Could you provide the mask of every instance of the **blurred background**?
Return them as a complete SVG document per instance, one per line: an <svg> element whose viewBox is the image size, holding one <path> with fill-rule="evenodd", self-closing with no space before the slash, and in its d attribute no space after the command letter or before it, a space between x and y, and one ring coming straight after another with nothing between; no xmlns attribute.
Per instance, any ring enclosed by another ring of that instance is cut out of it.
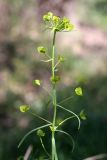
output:
<svg viewBox="0 0 107 160"><path fill-rule="evenodd" d="M55 1L49 0L0 0L0 160L14 160L23 157L30 145L33 148L29 160L37 159L39 160L43 160L44 152L40 144L39 139L36 135L36 133L32 134L18 150L17 148L18 144L23 136L30 130L45 123L27 113L23 114L19 111L19 106L22 104L30 104L32 111L46 118L52 119L52 109L47 104L49 99L47 94L39 87L35 87L32 82L35 79L41 79L46 89L50 90L49 77L50 79L50 65L46 63L41 62L42 57L39 57L36 49L38 45L45 45L50 53L52 36L48 31L44 31L42 23L42 15L48 11L50 11L59 16L66 16L70 18L75 27L74 31L70 33L57 33L57 54L60 54L66 57L66 61L61 65L58 71L61 77L61 82L58 86L58 101L60 101L66 97L74 95L74 88L80 85L83 89L84 96L82 97L73 96L75 97L63 104L63 106L70 109L78 114L83 108L87 116L87 120L82 122L80 131L77 128L77 123L75 120L67 122L63 127L63 129L70 133L74 138L76 144L73 154L72 151L72 143L63 135L56 135L59 158L61 160L82 160L88 157L104 153L107 153L107 0L53 0ZM49 131L46 129L46 136L44 139L44 143L46 144L46 148L50 151ZM68 116L60 110L58 110L57 121Z"/></svg>

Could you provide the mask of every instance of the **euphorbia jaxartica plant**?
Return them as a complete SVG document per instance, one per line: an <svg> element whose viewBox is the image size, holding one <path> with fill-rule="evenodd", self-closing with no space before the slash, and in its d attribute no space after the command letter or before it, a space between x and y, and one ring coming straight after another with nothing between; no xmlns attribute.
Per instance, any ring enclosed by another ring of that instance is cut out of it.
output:
<svg viewBox="0 0 107 160"><path fill-rule="evenodd" d="M57 56L57 60L55 57L55 46L56 36L57 32L69 32L73 30L74 29L74 25L71 23L69 19L65 17L61 18L57 16L56 16L51 12L49 12L43 16L43 20L45 24L46 28L46 29L51 31L53 35L52 44L52 49L51 56L48 54L47 49L43 46L39 46L37 49L38 53L45 56L49 59L43 60L43 61L51 64L51 73L50 81L52 88L50 95L51 102L53 109L53 116L52 121L50 121L34 113L30 112L30 106L26 105L21 105L20 107L20 111L23 112L28 112L34 115L38 118L46 122L46 124L37 128L34 129L27 133L20 142L18 147L20 147L27 137L34 132L36 132L40 139L40 141L46 155L45 159L46 158L50 160L58 160L58 156L56 146L55 136L56 132L59 132L66 135L72 142L72 151L74 148L74 141L71 135L65 131L61 130L60 127L62 125L67 121L71 119L76 118L78 121L78 130L80 127L80 118L84 120L86 119L86 117L83 110L81 111L79 115L68 109L63 107L61 104L71 98L72 97L68 97L61 101L62 102L57 102L57 82L61 80L60 79L59 75L55 74L57 73L56 70L58 67L58 65L64 61L64 57L60 55ZM51 133L51 153L48 152L43 142L43 138L45 135L44 131L42 130L47 127L50 129ZM70 114L70 116L65 119L64 119L57 125L56 121L57 119L57 107ZM82 89L81 87L77 87L74 91L76 95L81 96L83 95ZM41 86L41 80L37 79L33 81L36 85Z"/></svg>

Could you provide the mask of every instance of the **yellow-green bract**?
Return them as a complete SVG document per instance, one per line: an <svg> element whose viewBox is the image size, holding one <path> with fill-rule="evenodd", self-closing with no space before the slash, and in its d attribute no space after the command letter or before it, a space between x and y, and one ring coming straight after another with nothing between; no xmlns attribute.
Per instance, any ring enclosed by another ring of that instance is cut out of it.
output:
<svg viewBox="0 0 107 160"><path fill-rule="evenodd" d="M78 96L82 96L83 94L82 88L81 87L77 87L76 89L75 87L75 92Z"/></svg>
<svg viewBox="0 0 107 160"><path fill-rule="evenodd" d="M40 137L44 137L45 135L45 134L42 129L40 129L37 131L37 135Z"/></svg>
<svg viewBox="0 0 107 160"><path fill-rule="evenodd" d="M37 79L38 80L34 80L34 84L38 85L39 87L41 85L41 81Z"/></svg>
<svg viewBox="0 0 107 160"><path fill-rule="evenodd" d="M58 61L63 62L65 61L65 58L59 55L58 57Z"/></svg>
<svg viewBox="0 0 107 160"><path fill-rule="evenodd" d="M21 105L20 107L20 111L22 112L26 112L31 108L27 105Z"/></svg>
<svg viewBox="0 0 107 160"><path fill-rule="evenodd" d="M44 54L46 53L46 48L42 46L39 46L37 49L39 53Z"/></svg>
<svg viewBox="0 0 107 160"><path fill-rule="evenodd" d="M84 111L83 109L80 113L80 117L82 120L86 120L86 116L84 112Z"/></svg>

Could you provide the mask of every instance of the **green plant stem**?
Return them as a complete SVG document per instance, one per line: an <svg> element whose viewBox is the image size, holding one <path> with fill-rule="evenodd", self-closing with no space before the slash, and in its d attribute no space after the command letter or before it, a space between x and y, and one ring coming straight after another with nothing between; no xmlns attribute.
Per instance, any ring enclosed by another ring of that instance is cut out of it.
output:
<svg viewBox="0 0 107 160"><path fill-rule="evenodd" d="M56 151L55 136L55 130L56 116L56 109L57 105L56 96L56 83L53 83L52 81L52 95L53 95L52 99L53 107L54 111L53 116L52 129L53 127L52 132L52 160L58 160ZM56 30L52 31L55 33L53 33L53 37L52 52L52 77L54 80L55 76L55 69L54 71L55 67L54 69L55 63L55 44Z"/></svg>
<svg viewBox="0 0 107 160"><path fill-rule="evenodd" d="M57 105L56 100L56 83L53 83L52 81L52 85L53 99L52 99L54 110L53 122L53 126L55 126L56 112L56 103ZM53 40L53 44L51 45L53 45L52 50L52 76L54 80L55 77L55 73L54 69L55 63L55 43L56 31L54 30Z"/></svg>

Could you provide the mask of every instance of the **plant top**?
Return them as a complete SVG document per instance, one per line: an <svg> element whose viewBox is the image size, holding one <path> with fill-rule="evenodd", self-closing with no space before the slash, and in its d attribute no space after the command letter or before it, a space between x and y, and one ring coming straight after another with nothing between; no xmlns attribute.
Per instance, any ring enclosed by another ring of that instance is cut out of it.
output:
<svg viewBox="0 0 107 160"><path fill-rule="evenodd" d="M43 16L43 20L45 23L47 27L47 29L55 30L57 32L68 31L72 31L74 28L74 26L67 17L60 18L60 17L55 15L51 12L49 12Z"/></svg>

